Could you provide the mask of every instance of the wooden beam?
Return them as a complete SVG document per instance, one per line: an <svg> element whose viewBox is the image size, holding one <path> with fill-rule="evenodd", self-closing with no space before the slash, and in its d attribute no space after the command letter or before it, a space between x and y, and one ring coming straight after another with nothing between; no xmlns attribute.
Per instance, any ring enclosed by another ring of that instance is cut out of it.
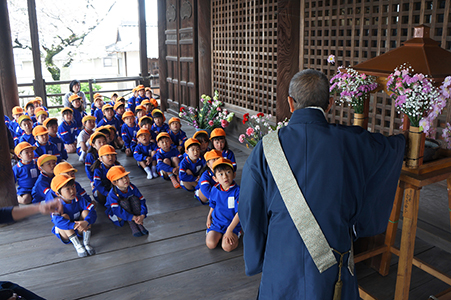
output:
<svg viewBox="0 0 451 300"><path fill-rule="evenodd" d="M167 64L166 60L167 52L167 46L165 45L166 37L166 32L165 34L166 26L166 0L158 0L158 32L159 54L159 76L160 98L160 104L162 111L166 111L168 107L167 102L168 97L167 82Z"/></svg>
<svg viewBox="0 0 451 300"><path fill-rule="evenodd" d="M278 16L277 59L277 100L276 111L277 121L281 121L291 116L287 100L289 84L292 77L298 72L300 48L299 44L300 32L300 1L296 0L284 0L278 1L277 18Z"/></svg>
<svg viewBox="0 0 451 300"><path fill-rule="evenodd" d="M12 117L12 107L20 105L19 100L15 70L11 34L7 4L7 0L0 0L0 39L3 43L0 43L0 58L1 82L0 91L3 102L2 103L5 115Z"/></svg>
<svg viewBox="0 0 451 300"><path fill-rule="evenodd" d="M203 94L212 95L212 72L211 39L211 1L204 1L201 5L199 2L197 6L198 12L197 20L198 28L198 78L199 94L202 95Z"/></svg>
<svg viewBox="0 0 451 300"><path fill-rule="evenodd" d="M146 25L145 8L145 0L138 0L138 11L139 17L138 21L139 33L139 50L140 64L140 68L142 79L142 84L149 88L150 85L149 72L148 68L147 49Z"/></svg>
<svg viewBox="0 0 451 300"><path fill-rule="evenodd" d="M29 23L31 39L33 60L34 72L35 77L33 82L34 90L36 96L40 96L43 100L44 106L47 106L45 84L43 80L42 72L41 57L39 39L38 27L36 11L36 7L35 0L28 0L28 7Z"/></svg>

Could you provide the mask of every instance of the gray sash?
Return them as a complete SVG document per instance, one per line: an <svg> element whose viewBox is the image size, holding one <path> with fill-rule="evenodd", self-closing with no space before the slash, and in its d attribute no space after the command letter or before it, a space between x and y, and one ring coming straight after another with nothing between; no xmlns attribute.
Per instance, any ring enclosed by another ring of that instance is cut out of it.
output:
<svg viewBox="0 0 451 300"><path fill-rule="evenodd" d="M337 263L337 261L322 231L310 209L298 185L286 158L278 137L278 130L266 135L263 139L263 147L264 153L272 174L283 200L292 219L307 249L319 271L321 273Z"/></svg>

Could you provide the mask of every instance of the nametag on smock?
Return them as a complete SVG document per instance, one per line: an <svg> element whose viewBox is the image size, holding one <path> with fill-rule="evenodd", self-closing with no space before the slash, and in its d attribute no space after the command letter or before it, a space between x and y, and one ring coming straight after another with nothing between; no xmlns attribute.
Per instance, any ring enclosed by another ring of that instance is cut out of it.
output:
<svg viewBox="0 0 451 300"><path fill-rule="evenodd" d="M36 178L38 175L37 169L30 169L30 174L32 178Z"/></svg>
<svg viewBox="0 0 451 300"><path fill-rule="evenodd" d="M78 212L74 214L74 220L78 220L80 216L80 212Z"/></svg>
<svg viewBox="0 0 451 300"><path fill-rule="evenodd" d="M235 201L234 197L228 197L228 208L231 209L235 208Z"/></svg>

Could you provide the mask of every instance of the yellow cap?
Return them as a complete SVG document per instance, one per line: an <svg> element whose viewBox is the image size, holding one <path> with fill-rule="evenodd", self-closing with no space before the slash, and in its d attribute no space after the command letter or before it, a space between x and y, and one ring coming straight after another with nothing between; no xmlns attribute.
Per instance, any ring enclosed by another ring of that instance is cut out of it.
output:
<svg viewBox="0 0 451 300"><path fill-rule="evenodd" d="M19 126L24 120L30 120L31 122L31 118L27 115L21 115L18 120L18 121Z"/></svg>
<svg viewBox="0 0 451 300"><path fill-rule="evenodd" d="M84 116L82 120L82 124L84 124L86 121L91 120L95 121L96 119L96 117L87 115L88 116Z"/></svg>
<svg viewBox="0 0 451 300"><path fill-rule="evenodd" d="M160 132L157 136L156 138L157 142L158 142L160 138L165 137L169 138L170 139L171 139L170 135L166 132Z"/></svg>
<svg viewBox="0 0 451 300"><path fill-rule="evenodd" d="M48 134L48 131L46 127L42 125L37 125L32 131L33 136L36 137L41 135Z"/></svg>
<svg viewBox="0 0 451 300"><path fill-rule="evenodd" d="M218 166L223 164L226 165L230 166L233 170L234 169L233 164L231 161L225 158L222 157L220 158L214 162L213 166L213 170Z"/></svg>
<svg viewBox="0 0 451 300"><path fill-rule="evenodd" d="M54 160L55 162L57 159L57 157L53 155L45 154L44 154L40 156L37 161L37 165L40 167L41 166L46 162Z"/></svg>
<svg viewBox="0 0 451 300"><path fill-rule="evenodd" d="M55 175L59 175L63 173L67 173L72 171L77 172L77 169L73 167L70 163L66 162L60 162L60 163L56 165L54 169L54 173Z"/></svg>

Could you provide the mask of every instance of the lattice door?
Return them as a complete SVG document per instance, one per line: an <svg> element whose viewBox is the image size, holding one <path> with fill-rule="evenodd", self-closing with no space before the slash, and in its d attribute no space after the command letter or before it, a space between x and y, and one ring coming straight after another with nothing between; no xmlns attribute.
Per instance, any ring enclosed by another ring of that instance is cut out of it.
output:
<svg viewBox="0 0 451 300"><path fill-rule="evenodd" d="M167 50L166 62L168 75L166 79L168 88L168 104L170 108L178 111L180 105L193 106L197 106L198 99L197 58L197 0L166 0L166 29L165 34L166 38L165 43Z"/></svg>
<svg viewBox="0 0 451 300"><path fill-rule="evenodd" d="M212 80L213 90L218 90L224 102L244 108L275 115L276 101L277 57L277 0L256 1L252 0L212 0L211 5L212 27Z"/></svg>
<svg viewBox="0 0 451 300"><path fill-rule="evenodd" d="M374 1L352 0L301 0L301 12L303 12L303 21L301 25L301 31L303 35L303 47L301 47L301 59L304 68L312 68L320 70L331 77L336 71L337 65L352 66L400 46L403 42L413 37L413 27L423 24L431 27L431 38L441 42L441 47L451 51L450 0L423 1L415 0L384 0ZM381 92L371 97L370 110L369 130L386 134L398 133L401 122L390 98L385 94ZM333 122L347 124L351 124L352 110L347 106L334 106L329 115L329 119ZM450 110L441 116L439 127L443 127L445 121L450 122ZM335 54L337 62L335 66L328 65L326 59L329 54Z"/></svg>

